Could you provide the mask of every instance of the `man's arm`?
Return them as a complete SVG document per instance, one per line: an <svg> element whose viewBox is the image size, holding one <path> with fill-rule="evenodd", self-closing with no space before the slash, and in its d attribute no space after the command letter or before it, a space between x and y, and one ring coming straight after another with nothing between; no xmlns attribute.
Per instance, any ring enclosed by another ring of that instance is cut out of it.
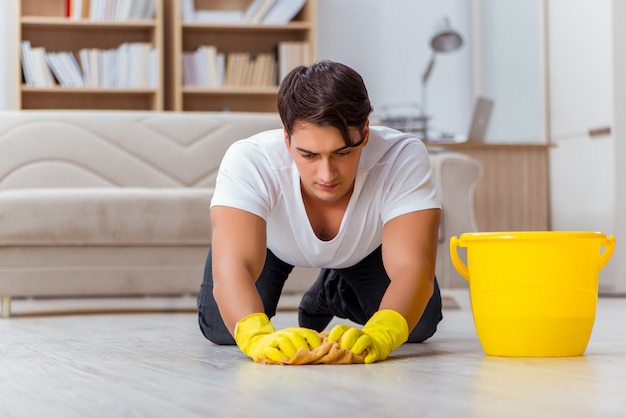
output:
<svg viewBox="0 0 626 418"><path fill-rule="evenodd" d="M259 361L279 363L294 356L299 349L311 350L321 345L321 339L315 331L303 328L292 328L276 331L265 313L263 303L256 288L255 283L264 266L266 254L266 223L262 218L245 211L228 207L216 206L211 209L212 235L212 243L213 291L222 319L241 350L255 361Z"/></svg>
<svg viewBox="0 0 626 418"><path fill-rule="evenodd" d="M233 336L236 323L241 319L253 313L264 312L263 304L255 286L255 282L263 268L266 255L266 225L263 219L249 212L225 206L216 206L211 209L212 237L211 241L214 290L214 296L225 324Z"/></svg>
<svg viewBox="0 0 626 418"><path fill-rule="evenodd" d="M399 313L406 319L409 331L413 329L421 317L433 292L438 233L440 220L440 209L429 209L409 213L399 216L389 221L383 226L382 255L385 268L390 278L391 282L382 299L379 310L390 309Z"/></svg>

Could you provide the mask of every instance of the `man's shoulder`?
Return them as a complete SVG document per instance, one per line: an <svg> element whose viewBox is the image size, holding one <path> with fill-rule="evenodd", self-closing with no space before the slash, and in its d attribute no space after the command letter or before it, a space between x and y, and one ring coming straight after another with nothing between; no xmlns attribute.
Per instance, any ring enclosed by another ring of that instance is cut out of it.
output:
<svg viewBox="0 0 626 418"><path fill-rule="evenodd" d="M402 132L395 129L383 126L370 126L370 139L381 144L385 144L388 148L400 144L411 143L415 142L420 144L422 142L417 136L411 133Z"/></svg>
<svg viewBox="0 0 626 418"><path fill-rule="evenodd" d="M397 158L402 155L410 154L414 156L422 154L427 155L426 148L422 141L414 134L406 133L382 126L372 126L370 129L370 138L363 152L365 160L365 164L370 166L388 162ZM410 149L407 153L406 149Z"/></svg>

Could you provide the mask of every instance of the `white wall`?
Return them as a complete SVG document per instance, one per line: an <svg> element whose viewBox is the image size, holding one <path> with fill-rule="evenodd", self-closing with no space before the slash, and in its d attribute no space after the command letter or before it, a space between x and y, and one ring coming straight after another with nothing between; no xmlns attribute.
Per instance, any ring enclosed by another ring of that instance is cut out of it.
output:
<svg viewBox="0 0 626 418"><path fill-rule="evenodd" d="M452 26L464 36L465 43L461 50L437 56L435 68L427 89L427 111L433 118L431 128L456 134L467 134L475 95L482 94L493 98L496 102L490 127L487 133L487 142L545 142L542 97L539 22L541 0L517 0L503 2L499 0L391 0L384 2L377 0L318 0L318 57L341 61L353 67L363 75L376 111L380 112L386 106L409 104L421 104L421 87L420 78L430 57L429 40L444 16L449 16ZM483 41L485 45L477 45L475 36Z"/></svg>
<svg viewBox="0 0 626 418"><path fill-rule="evenodd" d="M541 35L542 0L507 1L497 0L479 0L479 9L481 48L480 53L481 81L481 93L495 101L486 142L545 142L543 95L543 63L542 56L543 48Z"/></svg>
<svg viewBox="0 0 626 418"><path fill-rule="evenodd" d="M548 5L549 31L549 59L550 135L556 146L550 153L551 220L553 230L581 230L600 231L609 234L615 234L615 143L613 135L590 140L586 133L590 127L613 126L613 87L612 0L549 0ZM608 290L614 286L616 274L614 261L601 272L601 287Z"/></svg>
<svg viewBox="0 0 626 418"><path fill-rule="evenodd" d="M18 78L17 72L19 67L16 62L16 57L18 57L17 42L17 22L15 18L16 14L17 2L14 0L0 0L0 7L0 40L0 110L13 109L17 108L17 99L15 96L14 84Z"/></svg>
<svg viewBox="0 0 626 418"><path fill-rule="evenodd" d="M623 140L626 136L626 44L623 40L626 40L626 3L622 0L612 0L613 56L613 90L614 121L613 126L614 138L619 138L614 144L613 152L614 174L614 190L615 195L614 214L614 227L611 232L616 236L617 243L615 252L612 260L613 284L612 291L621 294L626 294L626 246L623 240L626 235L626 220L624 216L626 208L626 165L622 162L626 156L626 145Z"/></svg>
<svg viewBox="0 0 626 418"><path fill-rule="evenodd" d="M428 113L433 116L432 128L454 132L466 132L469 125L473 98L471 2L464 0L387 0L317 0L318 10L318 58L337 60L351 66L363 76L376 112L380 112L384 106L421 103L421 76L430 58L429 40L445 16L449 17L451 26L463 35L465 43L460 50L447 54L438 55L428 87Z"/></svg>

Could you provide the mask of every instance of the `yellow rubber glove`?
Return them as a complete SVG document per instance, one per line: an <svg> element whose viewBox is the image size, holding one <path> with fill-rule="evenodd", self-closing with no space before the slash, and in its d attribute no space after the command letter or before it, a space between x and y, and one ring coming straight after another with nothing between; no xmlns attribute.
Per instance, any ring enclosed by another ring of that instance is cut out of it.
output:
<svg viewBox="0 0 626 418"><path fill-rule="evenodd" d="M321 342L319 334L311 329L303 328L289 328L282 330L276 331L265 313L254 313L245 317L238 322L235 331L235 339L238 346L242 352L257 362L261 361L259 359L265 357L276 363L280 363L283 359L287 360L293 358L299 349L311 350L320 346Z"/></svg>
<svg viewBox="0 0 626 418"><path fill-rule="evenodd" d="M407 341L409 333L408 326L405 318L396 311L387 309L376 312L360 330L347 325L337 325L330 332L328 339L331 342L338 342L341 348L349 349L356 355L361 354L365 349L369 350L363 362L369 364L378 361L385 360L391 352Z"/></svg>

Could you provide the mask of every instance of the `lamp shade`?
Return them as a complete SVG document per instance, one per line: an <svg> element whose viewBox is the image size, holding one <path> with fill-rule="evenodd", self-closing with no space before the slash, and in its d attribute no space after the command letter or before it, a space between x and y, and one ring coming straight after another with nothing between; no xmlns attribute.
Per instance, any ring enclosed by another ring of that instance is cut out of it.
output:
<svg viewBox="0 0 626 418"><path fill-rule="evenodd" d="M431 40L430 44L433 51L439 53L444 53L453 51L461 47L463 42L461 35L450 27L449 19L446 16L443 20L443 28L434 34Z"/></svg>
<svg viewBox="0 0 626 418"><path fill-rule="evenodd" d="M442 53L450 52L455 50L461 47L463 42L462 38L458 32L448 29L443 31L436 33L431 40L431 47L434 51Z"/></svg>
<svg viewBox="0 0 626 418"><path fill-rule="evenodd" d="M447 17L443 19L443 28L437 31L430 40L430 45L433 52L430 60L425 70L422 75L422 84L425 85L430 77L433 69L436 54L441 53L445 53L454 51L460 48L463 43L463 39L461 35L450 27L449 19Z"/></svg>

